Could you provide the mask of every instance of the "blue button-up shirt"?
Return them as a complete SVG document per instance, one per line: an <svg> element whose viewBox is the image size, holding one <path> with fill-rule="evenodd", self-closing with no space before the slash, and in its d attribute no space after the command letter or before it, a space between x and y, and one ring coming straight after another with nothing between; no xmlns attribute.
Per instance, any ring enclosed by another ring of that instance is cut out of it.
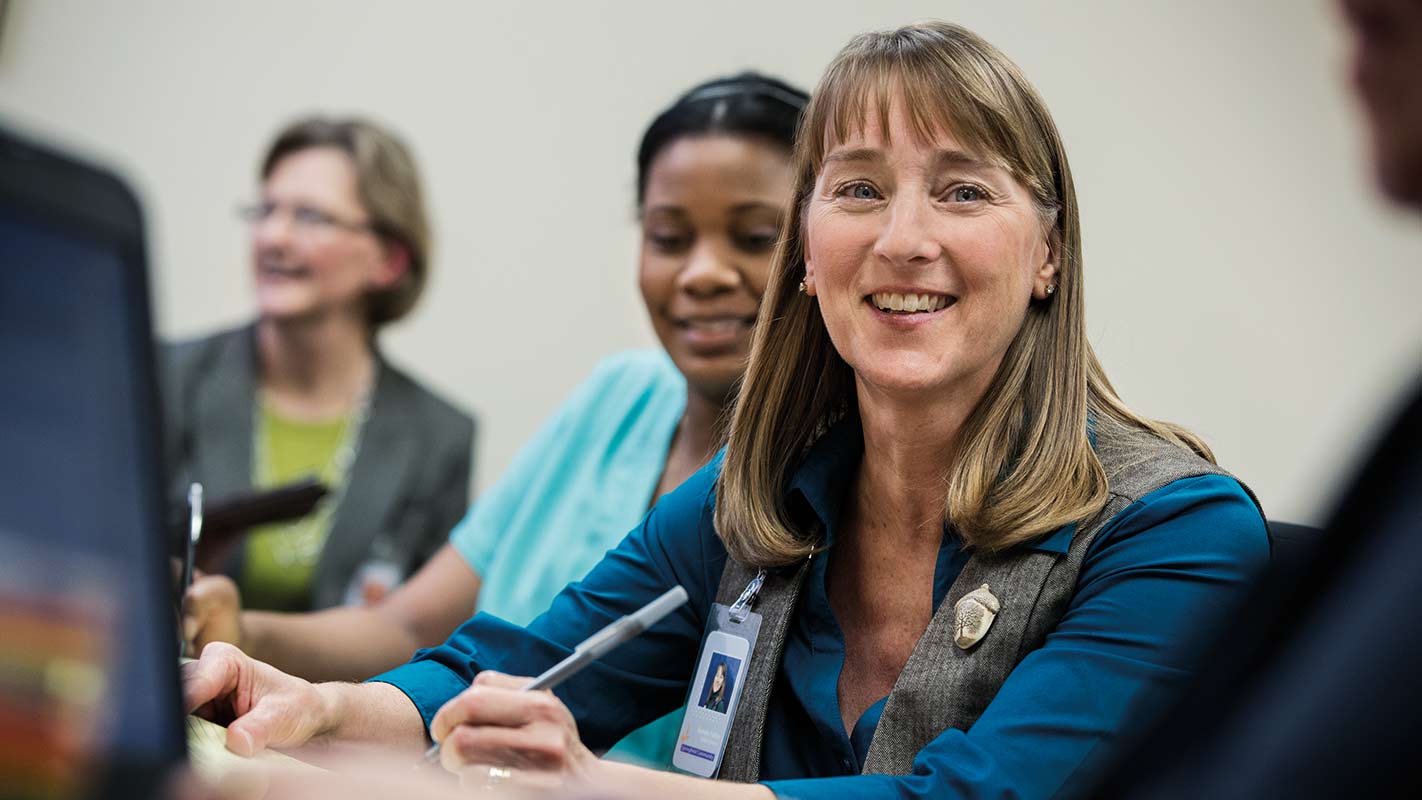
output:
<svg viewBox="0 0 1422 800"><path fill-rule="evenodd" d="M788 487L793 504L822 522L827 550L814 560L787 636L776 689L770 696L762 756L762 776L779 797L855 798L1047 796L1059 788L1122 726L1131 707L1159 684L1177 679L1188 662L1182 644L1199 626L1219 622L1268 560L1267 533L1257 508L1235 480L1214 475L1179 480L1145 496L1110 520L1085 553L1074 596L1056 629L1016 667L978 721L968 730L947 729L920 751L908 776L858 775L883 704L872 707L847 734L836 697L845 644L824 589L840 508L862 456L862 436L856 422L847 419L813 448ZM659 502L633 531L582 580L561 592L548 610L524 629L483 613L464 624L442 646L418 652L410 663L376 678L401 688L427 721L483 669L534 676L565 656L583 639L679 583L691 600L672 615L556 690L574 716L584 742L595 750L683 703L727 554L712 525L719 458ZM934 589L936 607L970 555L947 533L939 552ZM1023 546L1064 554L1075 531L1069 526Z"/></svg>

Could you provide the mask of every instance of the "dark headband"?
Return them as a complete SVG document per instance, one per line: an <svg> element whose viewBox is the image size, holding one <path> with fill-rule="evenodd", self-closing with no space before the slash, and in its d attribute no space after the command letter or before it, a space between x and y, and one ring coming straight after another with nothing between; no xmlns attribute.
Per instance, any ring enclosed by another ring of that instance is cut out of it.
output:
<svg viewBox="0 0 1422 800"><path fill-rule="evenodd" d="M758 96L778 101L797 111L803 111L807 103L806 99L772 84L762 82L746 83L742 81L705 87L684 98L678 105L737 96Z"/></svg>

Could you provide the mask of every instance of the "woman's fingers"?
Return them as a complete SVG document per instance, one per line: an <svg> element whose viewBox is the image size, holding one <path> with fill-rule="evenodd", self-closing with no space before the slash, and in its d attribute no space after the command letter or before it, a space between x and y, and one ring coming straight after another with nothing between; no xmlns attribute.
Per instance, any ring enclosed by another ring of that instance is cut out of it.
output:
<svg viewBox="0 0 1422 800"><path fill-rule="evenodd" d="M189 713L232 695L236 691L243 668L243 661L251 661L235 647L220 642L204 649L198 660L185 663L180 666L185 711Z"/></svg>
<svg viewBox="0 0 1422 800"><path fill-rule="evenodd" d="M185 709L220 723L227 721L226 744L229 751L249 757L269 746L297 746L305 743L320 729L323 704L316 686L248 657L232 645L216 642L204 648L201 658L181 666Z"/></svg>
<svg viewBox="0 0 1422 800"><path fill-rule="evenodd" d="M515 676L491 670L480 671L475 677L473 685L483 685L501 688L522 690L528 684L532 682L534 678L523 676Z"/></svg>
<svg viewBox="0 0 1422 800"><path fill-rule="evenodd" d="M472 686L443 706L431 722L430 733L441 745L441 764L452 773L474 775L474 785L483 785L490 776L488 769L470 771L470 764L496 765L499 771L492 776L503 782L511 773L521 777L508 788L537 790L543 786L563 786L587 772L598 759L580 741L571 712L549 691L523 691L531 679L487 672L479 674Z"/></svg>
<svg viewBox="0 0 1422 800"><path fill-rule="evenodd" d="M216 641L228 642L241 646L240 617L241 606L239 589L231 579L221 575L210 575L197 580L189 587L184 599L183 633L185 640L191 643L194 650L200 652L208 643Z"/></svg>
<svg viewBox="0 0 1422 800"><path fill-rule="evenodd" d="M561 727L546 723L536 723L517 728L461 725L452 730L441 745L441 763L450 772L458 772L470 763L492 764L532 771L561 771L569 757L570 743Z"/></svg>
<svg viewBox="0 0 1422 800"><path fill-rule="evenodd" d="M236 754L249 757L271 746L288 747L303 745L309 740L314 729L311 710L301 702L302 697L273 692L262 697L248 710L228 725L226 741L227 748Z"/></svg>
<svg viewBox="0 0 1422 800"><path fill-rule="evenodd" d="M552 693L543 691L525 692L520 689L529 679L481 672L472 686L445 704L437 713L431 722L430 733L435 740L442 742L449 731L459 725L490 725L506 727L518 727L537 720L562 721L564 717L571 718L562 703Z"/></svg>

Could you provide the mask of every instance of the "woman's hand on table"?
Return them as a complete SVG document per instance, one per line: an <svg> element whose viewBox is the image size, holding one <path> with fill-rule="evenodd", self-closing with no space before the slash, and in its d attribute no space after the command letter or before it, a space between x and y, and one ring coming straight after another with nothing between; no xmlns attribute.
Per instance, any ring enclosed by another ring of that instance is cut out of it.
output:
<svg viewBox="0 0 1422 800"><path fill-rule="evenodd" d="M215 642L204 648L199 660L182 664L181 671L185 710L198 716L227 726L226 747L237 755L250 756L268 747L296 747L329 730L334 718L329 697L317 686L251 658L230 644Z"/></svg>

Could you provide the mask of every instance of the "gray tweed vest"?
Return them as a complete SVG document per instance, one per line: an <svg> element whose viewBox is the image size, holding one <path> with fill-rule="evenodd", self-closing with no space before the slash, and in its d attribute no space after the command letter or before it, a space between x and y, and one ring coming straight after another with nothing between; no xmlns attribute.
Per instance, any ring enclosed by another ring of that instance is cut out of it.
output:
<svg viewBox="0 0 1422 800"><path fill-rule="evenodd" d="M1096 453L1108 477L1109 499L1099 514L1079 526L1066 555L1022 549L995 556L973 554L937 610L891 690L862 768L865 774L909 774L916 753L945 730L952 728L966 730L977 720L1016 665L1043 642L1063 614L1073 594L1083 556L1098 533L1116 515L1143 496L1178 479L1227 472L1150 434L1107 422L1097 427ZM718 779L743 782L758 781L767 706L779 669L786 634L809 561L796 569L768 574L754 608L763 617ZM985 637L965 651L954 643L954 607L960 598L986 583L1002 605ZM732 559L727 562L716 596L719 603L731 605L758 571Z"/></svg>

